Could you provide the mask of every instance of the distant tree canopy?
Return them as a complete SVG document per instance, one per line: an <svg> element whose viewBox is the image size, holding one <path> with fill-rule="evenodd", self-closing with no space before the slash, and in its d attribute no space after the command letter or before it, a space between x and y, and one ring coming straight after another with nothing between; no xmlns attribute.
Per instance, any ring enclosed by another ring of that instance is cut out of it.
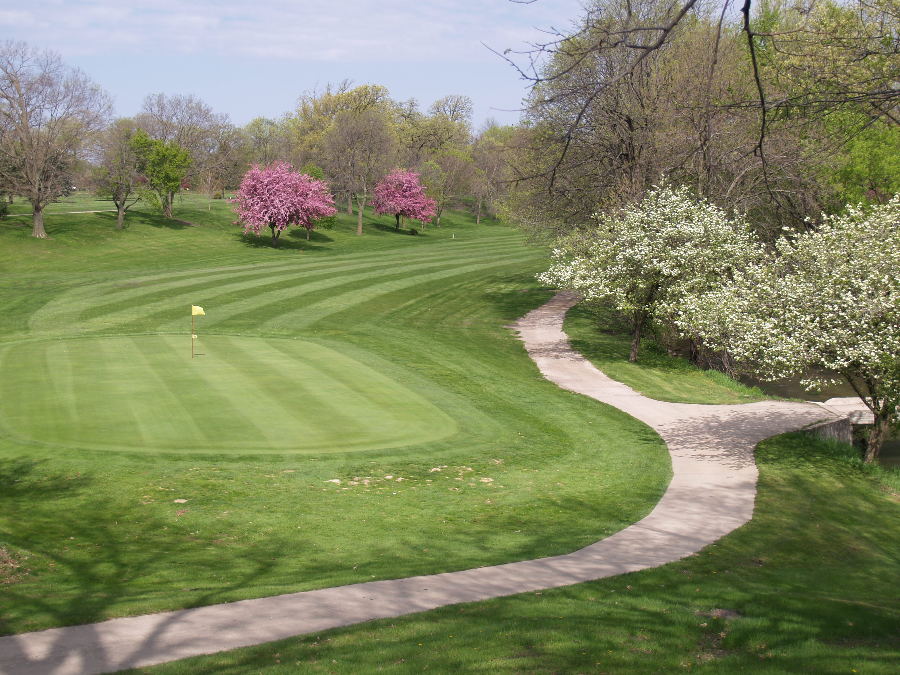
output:
<svg viewBox="0 0 900 675"><path fill-rule="evenodd" d="M818 218L854 192L867 200L889 192L887 166L863 165L860 150L869 138L897 125L900 96L900 51L894 37L900 29L900 9L895 0L803 2L789 6L775 1L720 3L593 0L571 34L559 33L527 54L538 67L525 73L534 84L523 118L522 132L510 157L512 189L506 212L540 236L553 236L576 228L594 213L638 200L660 179L691 186L697 195L745 214L763 238L772 242L785 226L801 230L806 217Z"/></svg>
<svg viewBox="0 0 900 675"><path fill-rule="evenodd" d="M356 207L358 235L363 232L363 212L371 197L373 188L392 167L401 167L427 176L428 190L438 205L438 223L441 210L453 201L473 194L476 169L471 161L473 103L466 95L449 95L436 100L424 114L416 100L395 101L385 87L372 84L356 86L346 79L339 84L304 93L299 99L296 111L277 120L256 119L243 128L244 155L248 162L265 162L275 158L297 164L312 162L323 168L324 176L349 215ZM489 195L499 195L500 172L491 169L489 182L493 189L485 188L479 209Z"/></svg>

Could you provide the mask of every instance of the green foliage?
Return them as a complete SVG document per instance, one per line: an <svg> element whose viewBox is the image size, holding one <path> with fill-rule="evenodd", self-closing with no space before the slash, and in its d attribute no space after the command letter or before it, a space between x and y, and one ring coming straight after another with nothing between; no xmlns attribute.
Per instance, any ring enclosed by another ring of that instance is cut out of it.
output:
<svg viewBox="0 0 900 675"><path fill-rule="evenodd" d="M847 114L833 116L828 125L837 129L855 126L859 129L836 156L834 169L830 173L830 177L835 186L838 204L884 203L900 191L900 127L877 120L871 120Z"/></svg>
<svg viewBox="0 0 900 675"><path fill-rule="evenodd" d="M324 180L324 173L322 169L317 166L314 162L309 162L305 164L301 170L301 173L308 175L317 180Z"/></svg>
<svg viewBox="0 0 900 675"><path fill-rule="evenodd" d="M163 212L167 217L171 217L171 196L180 191L182 183L192 162L190 153L174 141L165 142L151 138L140 128L133 136L132 146L139 159L139 169L147 180L146 186L141 189L141 199L154 208Z"/></svg>
<svg viewBox="0 0 900 675"><path fill-rule="evenodd" d="M5 218L9 213L9 206L5 197L0 200L0 219Z"/></svg>

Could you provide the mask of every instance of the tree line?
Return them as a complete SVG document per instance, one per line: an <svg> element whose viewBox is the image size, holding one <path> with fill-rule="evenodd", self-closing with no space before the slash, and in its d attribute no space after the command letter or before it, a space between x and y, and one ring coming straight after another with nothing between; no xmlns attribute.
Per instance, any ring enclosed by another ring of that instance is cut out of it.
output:
<svg viewBox="0 0 900 675"><path fill-rule="evenodd" d="M371 200L376 185L398 167L418 174L434 206L434 216L439 227L442 211L462 198L472 199L477 220L496 211L505 189L504 142L514 131L489 120L477 131L472 127L473 101L462 95L444 96L423 112L415 100L395 101L383 85L354 86L350 80L300 95L296 109L275 120L260 117L241 127L193 95L148 94L134 118L115 118L110 96L80 70L68 67L54 51L33 48L24 43L7 41L0 48L0 192L26 199L33 207L33 236L46 237L42 213L48 203L68 193L73 185L88 186L99 196L113 200L118 210L117 227L122 228L127 210L140 199L171 219L175 195L186 187L213 199L236 189L251 166L268 167L278 163L321 171L336 200L352 215L355 207L361 232L363 210Z"/></svg>
<svg viewBox="0 0 900 675"><path fill-rule="evenodd" d="M553 243L553 263L541 279L612 307L631 329L631 361L638 361L641 339L648 334L672 351L684 348L695 363L769 380L798 375L811 390L840 380L850 385L876 417L865 460L874 461L888 432L900 422L900 204L900 4L895 0L718 1L592 0L574 30L532 47L520 72L534 83L509 164L510 186L503 210L537 237Z"/></svg>

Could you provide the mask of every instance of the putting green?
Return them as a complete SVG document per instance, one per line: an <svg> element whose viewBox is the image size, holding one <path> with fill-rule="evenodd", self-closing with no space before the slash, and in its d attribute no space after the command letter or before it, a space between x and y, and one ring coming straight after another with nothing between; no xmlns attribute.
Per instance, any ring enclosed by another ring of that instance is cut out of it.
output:
<svg viewBox="0 0 900 675"><path fill-rule="evenodd" d="M434 405L391 378L343 354L319 344L297 340L212 336L196 340L194 360L186 336L142 336L20 343L7 349L0 360L0 422L13 434L42 443L94 450L256 453L315 452L344 452L410 445L441 439L457 431L456 422Z"/></svg>

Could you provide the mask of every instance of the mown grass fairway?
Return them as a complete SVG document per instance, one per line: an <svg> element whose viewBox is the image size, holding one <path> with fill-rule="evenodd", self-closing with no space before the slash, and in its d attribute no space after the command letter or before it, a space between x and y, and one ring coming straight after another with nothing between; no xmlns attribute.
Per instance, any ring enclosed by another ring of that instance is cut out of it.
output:
<svg viewBox="0 0 900 675"><path fill-rule="evenodd" d="M456 430L456 423L435 405L383 374L336 350L308 341L215 336L196 341L195 358L189 350L189 337L166 335L26 342L8 348L0 360L0 422L22 439L72 449L184 452L344 452L412 445L445 438Z"/></svg>
<svg viewBox="0 0 900 675"><path fill-rule="evenodd" d="M0 221L0 504L0 546L18 567L2 567L16 583L0 584L0 630L7 633L370 580L449 571L568 552L616 532L649 513L668 483L671 468L665 446L652 430L615 410L545 382L507 325L552 296L533 279L545 263L542 250L523 245L523 235L494 223L477 226L464 214L445 213L441 224L413 237L390 220L365 217L365 236L355 236L356 218L340 217L334 230L284 235L279 250L233 226L227 203L184 200L176 205L176 223L141 210L127 216L125 230L115 231L115 213L45 215L50 241L33 240L24 217ZM195 323L197 358L190 360L190 305L206 309Z"/></svg>

